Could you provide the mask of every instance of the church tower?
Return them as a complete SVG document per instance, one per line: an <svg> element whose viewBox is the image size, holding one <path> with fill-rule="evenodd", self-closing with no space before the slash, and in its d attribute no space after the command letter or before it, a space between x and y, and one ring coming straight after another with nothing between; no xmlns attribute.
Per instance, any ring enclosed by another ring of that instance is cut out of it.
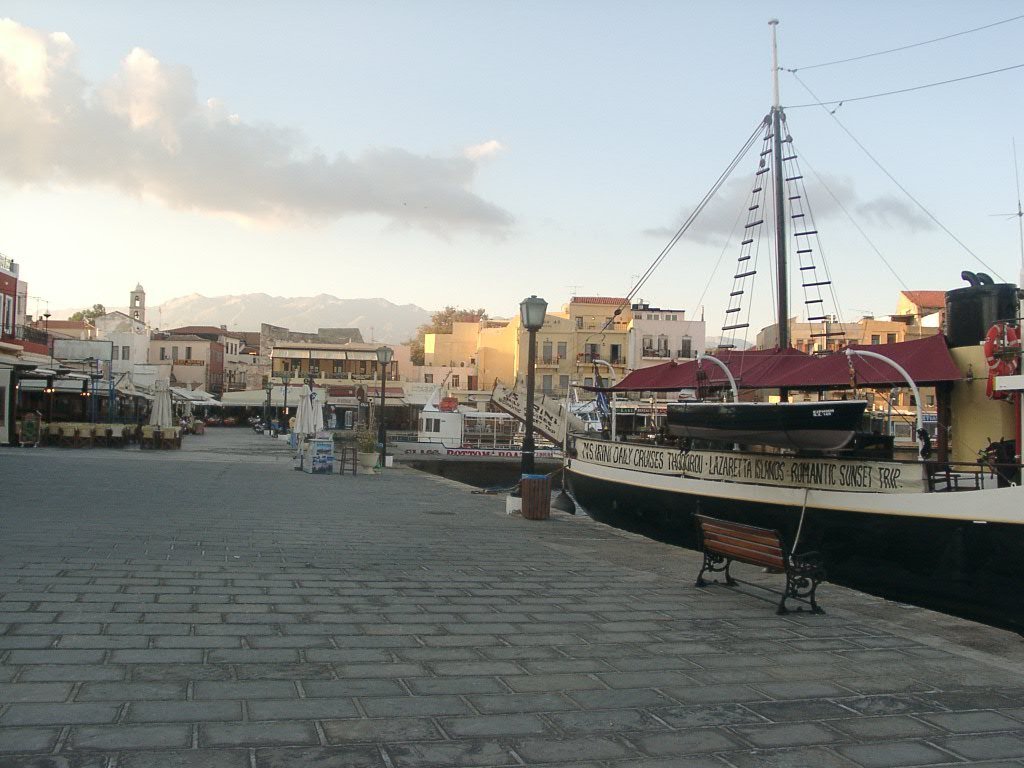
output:
<svg viewBox="0 0 1024 768"><path fill-rule="evenodd" d="M132 319L144 324L145 322L145 292L141 284L137 284L135 290L130 293L130 299L129 314Z"/></svg>

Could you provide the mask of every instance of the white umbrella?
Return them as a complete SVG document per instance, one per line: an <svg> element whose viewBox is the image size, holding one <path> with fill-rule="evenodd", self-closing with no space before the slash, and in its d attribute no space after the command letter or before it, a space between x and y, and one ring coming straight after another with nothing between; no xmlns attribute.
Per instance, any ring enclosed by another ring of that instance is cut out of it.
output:
<svg viewBox="0 0 1024 768"><path fill-rule="evenodd" d="M149 424L162 428L173 428L175 425L172 408L169 384L166 380L157 380L154 385L155 393L152 410L150 415Z"/></svg>
<svg viewBox="0 0 1024 768"><path fill-rule="evenodd" d="M314 424L314 420L315 416L311 401L311 392L309 386L304 384L301 391L295 417L294 433L298 435L305 434L310 434L316 431ZM322 415L321 417L321 428L322 426Z"/></svg>
<svg viewBox="0 0 1024 768"><path fill-rule="evenodd" d="M316 392L311 390L309 398L312 415L312 433L317 433L324 430L324 422L323 407Z"/></svg>

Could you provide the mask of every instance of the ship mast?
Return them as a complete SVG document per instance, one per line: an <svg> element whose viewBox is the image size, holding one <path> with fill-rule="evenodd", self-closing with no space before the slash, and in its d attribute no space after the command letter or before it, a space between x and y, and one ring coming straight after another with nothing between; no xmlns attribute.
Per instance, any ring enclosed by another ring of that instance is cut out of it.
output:
<svg viewBox="0 0 1024 768"><path fill-rule="evenodd" d="M769 23L771 30L773 98L770 115L773 137L773 174L774 182L777 282L778 343L781 349L790 347L790 337L788 321L788 288L783 171L782 140L782 110L780 104L778 72L777 40L776 29L779 21L773 18Z"/></svg>

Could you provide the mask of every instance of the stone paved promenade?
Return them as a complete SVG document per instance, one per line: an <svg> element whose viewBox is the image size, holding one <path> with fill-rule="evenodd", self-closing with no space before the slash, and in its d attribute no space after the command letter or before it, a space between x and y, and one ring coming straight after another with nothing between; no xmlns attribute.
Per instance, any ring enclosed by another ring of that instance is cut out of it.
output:
<svg viewBox="0 0 1024 768"><path fill-rule="evenodd" d="M466 487L400 468L378 477L309 476L293 471L281 443L237 428L190 439L182 452L45 449L0 451L0 766L123 768L337 766L396 768L524 766L618 768L1024 765L1024 670L1019 637L824 585L820 598L829 615L776 617L770 602L719 588L694 589L697 556L563 514L539 523L505 516L503 498L471 494Z"/></svg>

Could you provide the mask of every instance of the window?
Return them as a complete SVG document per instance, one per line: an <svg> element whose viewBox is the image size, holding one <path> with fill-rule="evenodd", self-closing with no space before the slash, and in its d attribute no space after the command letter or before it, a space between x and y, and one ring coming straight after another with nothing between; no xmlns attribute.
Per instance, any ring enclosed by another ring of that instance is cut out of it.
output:
<svg viewBox="0 0 1024 768"><path fill-rule="evenodd" d="M553 376L549 374L550 375L543 375L542 380L542 392L547 395L550 395L552 392L553 380Z"/></svg>
<svg viewBox="0 0 1024 768"><path fill-rule="evenodd" d="M892 344L897 342L897 333L888 333L886 336L886 344Z"/></svg>
<svg viewBox="0 0 1024 768"><path fill-rule="evenodd" d="M553 346L552 341L548 340L543 342L542 347L542 361L545 363L551 363L553 360Z"/></svg>
<svg viewBox="0 0 1024 768"><path fill-rule="evenodd" d="M933 395L926 395L926 404L931 407L935 407L935 396Z"/></svg>
<svg viewBox="0 0 1024 768"><path fill-rule="evenodd" d="M593 377L585 377L584 382L584 386L588 387L593 386Z"/></svg>
<svg viewBox="0 0 1024 768"><path fill-rule="evenodd" d="M680 350L679 357L684 358L688 358L692 357L692 339L689 337L682 337L680 344Z"/></svg>
<svg viewBox="0 0 1024 768"><path fill-rule="evenodd" d="M424 374L424 383L434 383L434 375L431 373L428 373Z"/></svg>
<svg viewBox="0 0 1024 768"><path fill-rule="evenodd" d="M642 346L643 354L647 354L653 350L653 336L649 335L644 335L642 338Z"/></svg>
<svg viewBox="0 0 1024 768"><path fill-rule="evenodd" d="M187 360L191 360L192 358L192 347L190 346L186 346L185 349L185 359Z"/></svg>
<svg viewBox="0 0 1024 768"><path fill-rule="evenodd" d="M880 344L880 335L878 334L872 334L871 337L871 344L874 345Z"/></svg>
<svg viewBox="0 0 1024 768"><path fill-rule="evenodd" d="M600 358L600 345L593 343L589 343L585 345L586 347L586 353L588 361L592 361Z"/></svg>
<svg viewBox="0 0 1024 768"><path fill-rule="evenodd" d="M334 361L333 366L333 372L335 377L340 377L344 372L344 361Z"/></svg>
<svg viewBox="0 0 1024 768"><path fill-rule="evenodd" d="M451 384L452 388L456 389L460 389L460 375L453 375L451 378Z"/></svg>
<svg viewBox="0 0 1024 768"><path fill-rule="evenodd" d="M612 358L609 362L616 364L620 361L621 357L621 345L617 344L610 344L610 357Z"/></svg>
<svg viewBox="0 0 1024 768"><path fill-rule="evenodd" d="M121 360L130 360L130 346L125 345L121 347Z"/></svg>
<svg viewBox="0 0 1024 768"><path fill-rule="evenodd" d="M161 360L165 360L167 359L166 348L162 346L160 348L159 355L159 359Z"/></svg>
<svg viewBox="0 0 1024 768"><path fill-rule="evenodd" d="M583 327L583 317L581 316L577 316L576 319L576 328L578 329L582 329Z"/></svg>
<svg viewBox="0 0 1024 768"><path fill-rule="evenodd" d="M557 344L557 354L559 359L563 359L567 357L567 341L559 341Z"/></svg>
<svg viewBox="0 0 1024 768"><path fill-rule="evenodd" d="M564 393L568 391L569 387L569 375L559 375L559 389Z"/></svg>
<svg viewBox="0 0 1024 768"><path fill-rule="evenodd" d="M116 345L112 347L112 360L118 360L119 358L119 349Z"/></svg>
<svg viewBox="0 0 1024 768"><path fill-rule="evenodd" d="M179 360L179 348L176 346L171 346L171 354L172 360Z"/></svg>

